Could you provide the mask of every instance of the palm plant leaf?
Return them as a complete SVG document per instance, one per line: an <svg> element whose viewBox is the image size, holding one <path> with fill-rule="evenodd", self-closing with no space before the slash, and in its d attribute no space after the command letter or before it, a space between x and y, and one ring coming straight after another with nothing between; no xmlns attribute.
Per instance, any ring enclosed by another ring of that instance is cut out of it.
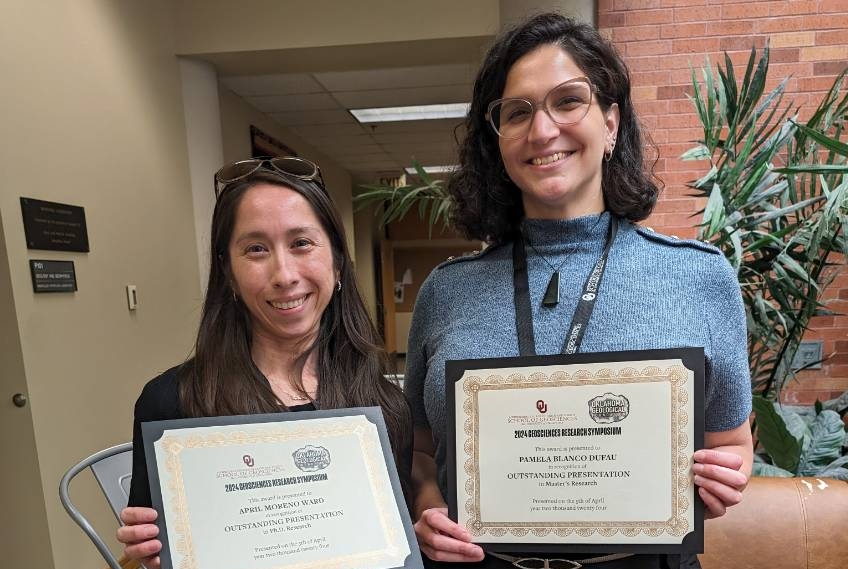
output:
<svg viewBox="0 0 848 569"><path fill-rule="evenodd" d="M807 122L801 122L790 104L783 103L788 77L766 92L769 52L767 46L759 57L753 48L740 82L728 55L714 71L707 59L701 84L692 70L694 93L691 98L703 128L703 138L681 157L686 160L709 160L708 172L688 185L696 195L707 198L699 228L699 238L709 240L723 251L737 271L746 309L752 382L754 391L773 397L794 374L790 364L811 319L823 309L822 293L833 277L833 254L848 251L845 234L848 223L848 144L841 139L848 110L848 94L842 90L848 71L841 73Z"/></svg>

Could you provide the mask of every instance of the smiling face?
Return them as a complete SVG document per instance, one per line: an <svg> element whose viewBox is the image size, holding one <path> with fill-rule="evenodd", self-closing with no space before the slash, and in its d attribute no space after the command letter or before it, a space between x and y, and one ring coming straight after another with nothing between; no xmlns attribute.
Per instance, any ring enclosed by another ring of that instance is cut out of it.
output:
<svg viewBox="0 0 848 569"><path fill-rule="evenodd" d="M616 135L618 126L618 108L614 104L606 111L602 111L595 96L585 117L578 123L563 126L555 123L539 104L551 89L569 80L587 75L575 63L569 54L557 45L548 44L535 49L517 60L508 73L502 98L522 98L537 102L537 108L526 135L515 139L499 138L499 148L506 172L521 191L525 214L527 218L567 219L604 211L602 188L602 163L605 151Z"/></svg>
<svg viewBox="0 0 848 569"><path fill-rule="evenodd" d="M254 345L274 345L297 352L311 343L317 335L322 314L331 300L338 274L335 268L330 238L307 200L292 189L261 182L247 190L238 206L228 249L234 291L248 311L251 319Z"/></svg>

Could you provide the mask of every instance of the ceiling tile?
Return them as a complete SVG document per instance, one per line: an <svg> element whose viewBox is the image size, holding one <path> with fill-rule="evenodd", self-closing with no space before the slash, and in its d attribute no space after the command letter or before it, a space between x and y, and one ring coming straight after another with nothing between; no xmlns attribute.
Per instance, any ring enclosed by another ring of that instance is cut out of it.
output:
<svg viewBox="0 0 848 569"><path fill-rule="evenodd" d="M283 74L221 77L220 81L234 92L245 97L250 96L316 93L325 92L322 86L309 74Z"/></svg>
<svg viewBox="0 0 848 569"><path fill-rule="evenodd" d="M476 67L468 64L448 64L444 65L364 70L320 73L314 74L315 79L330 91L346 91L384 89L390 89L472 83L475 77Z"/></svg>
<svg viewBox="0 0 848 569"><path fill-rule="evenodd" d="M345 110L322 110L318 111L298 111L275 113L270 113L270 116L285 126L329 125L357 124L354 118Z"/></svg>
<svg viewBox="0 0 848 569"><path fill-rule="evenodd" d="M330 138L338 136L351 136L368 135L361 125L354 120L352 123L344 124L318 125L313 125L293 126L292 130L301 137L308 140L313 140L321 138Z"/></svg>
<svg viewBox="0 0 848 569"><path fill-rule="evenodd" d="M311 110L322 110L337 109L342 108L330 94L324 93L308 94L272 95L245 97L247 101L256 108L266 113Z"/></svg>
<svg viewBox="0 0 848 569"><path fill-rule="evenodd" d="M350 109L365 108L422 105L456 103L469 102L473 87L469 85L450 85L426 87L357 91L343 91L333 92L333 96L346 108Z"/></svg>

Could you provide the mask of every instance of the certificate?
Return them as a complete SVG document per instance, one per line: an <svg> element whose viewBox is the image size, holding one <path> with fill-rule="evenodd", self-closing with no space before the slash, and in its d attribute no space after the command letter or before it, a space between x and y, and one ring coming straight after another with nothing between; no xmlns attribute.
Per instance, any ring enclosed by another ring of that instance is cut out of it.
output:
<svg viewBox="0 0 848 569"><path fill-rule="evenodd" d="M693 451L703 447L704 354L701 348L679 349L454 361L446 363L449 417L449 509L451 517L468 530L473 541L492 551L545 552L703 552L703 503L696 497L691 470Z"/></svg>
<svg viewBox="0 0 848 569"><path fill-rule="evenodd" d="M422 563L402 493L380 408L353 409L192 419L142 423L142 430L154 505L159 512L162 569L369 569L422 568Z"/></svg>

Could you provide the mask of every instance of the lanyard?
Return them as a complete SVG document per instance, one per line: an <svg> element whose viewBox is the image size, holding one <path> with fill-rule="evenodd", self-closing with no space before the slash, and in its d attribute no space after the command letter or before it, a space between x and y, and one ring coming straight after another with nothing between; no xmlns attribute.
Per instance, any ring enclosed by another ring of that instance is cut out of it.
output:
<svg viewBox="0 0 848 569"><path fill-rule="evenodd" d="M563 354L573 354L578 352L587 326L590 320L606 265L608 256L618 230L619 221L617 217L611 216L608 234L604 249L585 283L567 335L562 350ZM536 355L531 303L530 301L526 251L523 236L519 236L513 244L513 277L515 314L520 356Z"/></svg>

